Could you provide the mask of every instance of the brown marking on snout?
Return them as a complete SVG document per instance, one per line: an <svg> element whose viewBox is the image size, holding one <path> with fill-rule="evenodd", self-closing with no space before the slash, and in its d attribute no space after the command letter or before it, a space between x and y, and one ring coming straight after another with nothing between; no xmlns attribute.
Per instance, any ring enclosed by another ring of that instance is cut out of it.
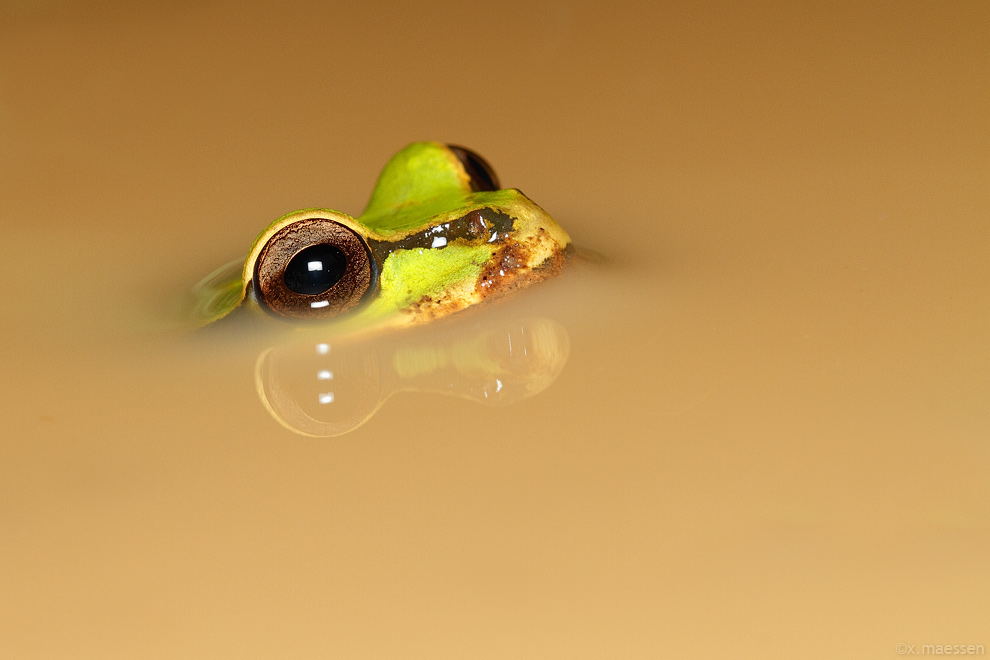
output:
<svg viewBox="0 0 990 660"><path fill-rule="evenodd" d="M519 289L558 274L564 262L564 252L558 248L542 262L534 267L529 267L530 257L536 246L547 241L545 229L539 228L537 235L525 241L508 240L492 253L492 259L482 269L477 281L475 290L482 300L490 300L503 297L512 293Z"/></svg>

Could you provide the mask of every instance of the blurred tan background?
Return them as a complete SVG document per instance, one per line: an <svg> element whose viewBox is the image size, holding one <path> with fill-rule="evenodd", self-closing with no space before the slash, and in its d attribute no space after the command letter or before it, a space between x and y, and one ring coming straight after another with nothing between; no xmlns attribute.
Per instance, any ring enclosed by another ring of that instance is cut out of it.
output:
<svg viewBox="0 0 990 660"><path fill-rule="evenodd" d="M0 220L4 231L0 328L0 658L895 658L911 644L990 645L990 350L990 125L990 4L981 2L717 3L191 3L148 4L7 0L0 4ZM523 189L600 259L469 318L487 328L537 314L563 329L569 355L554 383L503 408L423 391L398 392L358 429L335 439L305 438L281 426L258 398L255 361L277 340L241 327L204 333L183 327L180 302L200 276L244 254L260 228L290 210L318 205L360 213L381 165L403 145L422 138L465 144L491 160L506 185Z"/></svg>

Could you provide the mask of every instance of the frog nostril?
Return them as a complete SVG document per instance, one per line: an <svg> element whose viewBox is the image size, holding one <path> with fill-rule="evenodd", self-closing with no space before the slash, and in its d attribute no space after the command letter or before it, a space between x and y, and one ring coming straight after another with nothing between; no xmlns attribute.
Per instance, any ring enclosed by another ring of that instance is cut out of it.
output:
<svg viewBox="0 0 990 660"><path fill-rule="evenodd" d="M291 259L286 268L283 276L285 285L290 290L296 293L306 295L317 295L325 292L339 282L346 272L347 261L343 252L334 246L327 244L320 244L308 247L302 250Z"/></svg>

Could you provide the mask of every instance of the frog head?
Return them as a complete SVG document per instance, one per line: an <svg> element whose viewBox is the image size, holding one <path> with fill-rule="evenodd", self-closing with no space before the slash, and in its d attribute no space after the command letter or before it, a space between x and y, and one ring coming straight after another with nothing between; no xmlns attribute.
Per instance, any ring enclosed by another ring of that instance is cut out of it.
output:
<svg viewBox="0 0 990 660"><path fill-rule="evenodd" d="M293 212L274 221L255 240L237 278L217 273L200 283L198 314L206 323L222 318L242 304L289 321L323 321L343 319L355 324L410 325L426 322L504 295L558 272L571 238L547 213L516 189L501 189L492 167L476 153L462 147L431 142L410 144L386 163L364 212L356 218L334 210L318 208Z"/></svg>

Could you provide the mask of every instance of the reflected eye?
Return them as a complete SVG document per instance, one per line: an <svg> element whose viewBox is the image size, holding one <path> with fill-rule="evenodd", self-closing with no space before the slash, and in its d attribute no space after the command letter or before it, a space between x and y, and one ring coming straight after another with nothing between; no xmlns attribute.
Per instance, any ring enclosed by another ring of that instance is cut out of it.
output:
<svg viewBox="0 0 990 660"><path fill-rule="evenodd" d="M324 218L310 218L295 222L281 229L270 238L259 253L255 268L256 294L262 306L276 314L297 318L323 319L335 316L354 307L371 287L373 265L364 241L357 233L341 224Z"/></svg>
<svg viewBox="0 0 990 660"><path fill-rule="evenodd" d="M462 164L470 179L471 190L475 192L500 190L500 186L498 178L492 166L478 154L466 148L455 145L447 145L448 149L455 154Z"/></svg>

